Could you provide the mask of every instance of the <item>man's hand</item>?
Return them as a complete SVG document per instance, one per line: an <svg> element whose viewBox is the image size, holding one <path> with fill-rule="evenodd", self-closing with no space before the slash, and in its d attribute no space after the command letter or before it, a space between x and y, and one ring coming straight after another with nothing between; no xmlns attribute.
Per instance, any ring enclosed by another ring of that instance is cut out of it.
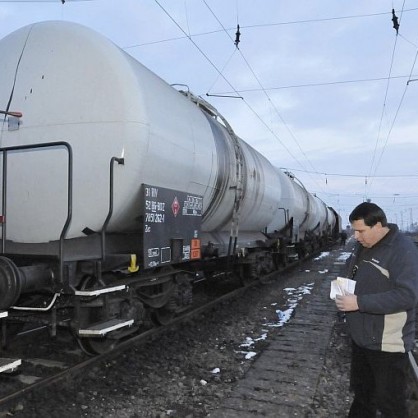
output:
<svg viewBox="0 0 418 418"><path fill-rule="evenodd" d="M350 295L342 295L344 296L337 295L335 300L338 310L345 312L355 311L359 309L357 302L357 296L353 294L348 294Z"/></svg>

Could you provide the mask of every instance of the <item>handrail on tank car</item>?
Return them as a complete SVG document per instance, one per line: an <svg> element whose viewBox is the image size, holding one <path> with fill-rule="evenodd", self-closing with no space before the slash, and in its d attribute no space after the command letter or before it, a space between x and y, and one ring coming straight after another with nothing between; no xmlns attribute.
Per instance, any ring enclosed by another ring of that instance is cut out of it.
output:
<svg viewBox="0 0 418 418"><path fill-rule="evenodd" d="M110 180L109 189L109 208L107 216L101 230L101 252L102 260L106 259L105 258L105 237L108 224L113 214L114 189L114 163L116 162L121 165L124 165L124 158L112 157L110 161L110 173L109 178L110 176L109 182Z"/></svg>
<svg viewBox="0 0 418 418"><path fill-rule="evenodd" d="M284 221L285 225L287 225L289 221L289 210L285 208L281 207L276 208L279 210L283 210L284 214Z"/></svg>
<svg viewBox="0 0 418 418"><path fill-rule="evenodd" d="M3 175L2 184L3 188L2 193L2 206L3 226L1 248L1 253L4 254L6 245L6 227L7 219L6 215L7 207L7 154L13 151L36 150L40 148L65 147L68 153L68 171L67 194L67 217L60 235L59 244L60 278L62 281L63 277L63 254L64 240L68 231L72 216L72 196L73 174L73 155L71 146L68 142L62 141L54 141L56 142L41 143L37 144L21 145L5 147L0 148L0 153L3 153Z"/></svg>
<svg viewBox="0 0 418 418"><path fill-rule="evenodd" d="M299 227L303 226L306 221L308 220L310 211L310 201L309 197L310 193L307 190L303 183L291 172L285 169L284 174L286 174L293 182L294 180L296 184L297 182L301 188L305 191L307 202L307 209L305 213L304 219L300 222Z"/></svg>

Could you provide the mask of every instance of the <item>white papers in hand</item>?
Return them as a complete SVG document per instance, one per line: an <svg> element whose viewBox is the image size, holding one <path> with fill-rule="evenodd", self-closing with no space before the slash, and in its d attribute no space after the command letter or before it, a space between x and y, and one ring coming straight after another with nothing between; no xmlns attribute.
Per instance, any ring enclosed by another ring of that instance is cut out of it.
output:
<svg viewBox="0 0 418 418"><path fill-rule="evenodd" d="M334 300L337 295L341 295L354 294L355 289L356 281L346 278L340 277L336 277L338 278L332 281L331 280L330 298Z"/></svg>

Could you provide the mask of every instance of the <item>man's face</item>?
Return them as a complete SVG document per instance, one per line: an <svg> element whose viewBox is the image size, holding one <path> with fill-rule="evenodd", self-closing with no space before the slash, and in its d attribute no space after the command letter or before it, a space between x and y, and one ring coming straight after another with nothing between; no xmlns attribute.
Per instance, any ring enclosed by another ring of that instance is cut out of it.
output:
<svg viewBox="0 0 418 418"><path fill-rule="evenodd" d="M382 237L382 226L380 222L375 225L371 227L366 225L362 219L360 220L356 220L351 223L352 227L354 230L354 236L357 241L363 246L369 248L375 245Z"/></svg>

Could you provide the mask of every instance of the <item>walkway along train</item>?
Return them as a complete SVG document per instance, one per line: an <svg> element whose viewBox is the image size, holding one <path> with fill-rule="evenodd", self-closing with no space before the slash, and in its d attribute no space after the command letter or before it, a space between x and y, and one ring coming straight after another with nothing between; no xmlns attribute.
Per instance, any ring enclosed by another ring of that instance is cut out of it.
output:
<svg viewBox="0 0 418 418"><path fill-rule="evenodd" d="M70 22L52 21L25 26L0 41L0 107L2 122L0 135L1 210L0 309L14 318L36 318L55 329L60 320L60 312L71 312L69 326L83 346L95 351L137 330L149 315L162 324L191 303L193 284L197 279L218 277L220 271L236 274L244 280L253 279L273 271L290 260L314 252L337 236L342 223L335 211L305 189L294 177L272 166L268 160L237 136L224 118L206 102L188 92L174 89L111 42L88 28Z"/></svg>

